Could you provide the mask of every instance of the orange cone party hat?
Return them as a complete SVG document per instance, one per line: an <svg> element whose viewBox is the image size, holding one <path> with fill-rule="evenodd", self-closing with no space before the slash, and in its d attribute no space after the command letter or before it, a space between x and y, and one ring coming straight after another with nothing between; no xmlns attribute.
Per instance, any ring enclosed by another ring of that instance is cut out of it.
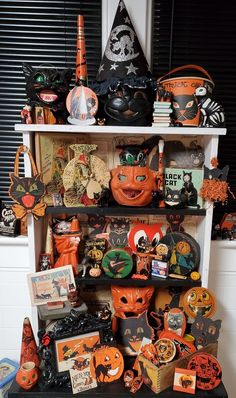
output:
<svg viewBox="0 0 236 398"><path fill-rule="evenodd" d="M85 85L87 84L87 73L86 52L85 46L84 25L84 18L82 15L78 15L77 20L77 46L76 61L76 65L75 80L77 85L81 83Z"/></svg>
<svg viewBox="0 0 236 398"><path fill-rule="evenodd" d="M36 366L37 367L38 367L40 362L39 359L37 347L30 320L27 316L23 322L23 328L22 339L21 350L20 365L22 365L27 362L34 362Z"/></svg>

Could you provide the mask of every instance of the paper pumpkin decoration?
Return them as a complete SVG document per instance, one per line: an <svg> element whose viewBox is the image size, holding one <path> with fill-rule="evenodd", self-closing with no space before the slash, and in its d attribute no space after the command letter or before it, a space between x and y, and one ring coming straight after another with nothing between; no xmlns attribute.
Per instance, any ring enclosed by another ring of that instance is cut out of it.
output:
<svg viewBox="0 0 236 398"><path fill-rule="evenodd" d="M142 287L131 287L115 286L111 286L111 291L113 302L113 306L115 310L115 315L122 318L126 318L129 316L135 316L142 313L149 308L150 300L154 291L154 286Z"/></svg>
<svg viewBox="0 0 236 398"><path fill-rule="evenodd" d="M37 219L44 216L46 207L46 204L41 202L43 196L45 192L45 186L40 179L40 175L37 170L35 163L29 148L24 145L20 145L17 150L14 165L14 173L10 174L10 178L11 182L9 190L9 196L17 203L12 205L12 209L17 219L21 219L28 214L32 214L36 220ZM32 169L33 177L19 177L19 157L22 152L28 154Z"/></svg>
<svg viewBox="0 0 236 398"><path fill-rule="evenodd" d="M129 245L135 254L136 253L138 252L143 253L149 253L155 249L163 235L162 230L161 231L162 224L160 223L152 224L148 224L138 223L132 228L131 229L128 238Z"/></svg>
<svg viewBox="0 0 236 398"><path fill-rule="evenodd" d="M132 206L145 206L149 204L152 200L152 193L157 190L156 179L157 173L146 166L143 167L139 166L124 166L120 165L111 171L112 176L111 183L111 188L113 196L117 203L121 205Z"/></svg>
<svg viewBox="0 0 236 398"><path fill-rule="evenodd" d="M193 355L188 363L187 367L188 369L196 371L196 387L202 390L207 390L207 391L211 390L215 388L220 384L222 376L222 370L220 364L214 356L204 352L200 352L202 353L197 353Z"/></svg>
<svg viewBox="0 0 236 398"><path fill-rule="evenodd" d="M167 363L173 360L176 354L176 349L175 345L170 339L166 338L160 338L154 345L156 349L160 363Z"/></svg>
<svg viewBox="0 0 236 398"><path fill-rule="evenodd" d="M102 267L105 274L112 278L123 278L129 275L133 267L133 261L131 255L124 250L122 249L110 249L104 256L102 262Z"/></svg>
<svg viewBox="0 0 236 398"><path fill-rule="evenodd" d="M180 232L172 232L167 234L161 239L161 243L165 244L169 247L170 251L169 266L169 272L180 275L188 275L194 270L198 268L200 261L200 247L197 241L190 235L186 233Z"/></svg>
<svg viewBox="0 0 236 398"><path fill-rule="evenodd" d="M92 377L96 379L98 383L109 383L119 379L121 377L124 370L124 361L122 353L115 347L105 346L94 351L90 363L90 370Z"/></svg>
<svg viewBox="0 0 236 398"><path fill-rule="evenodd" d="M103 189L109 189L110 173L104 161L98 157L90 154L90 152L95 150L97 147L96 145L82 144L74 144L69 147L75 152L75 157L66 165L63 175L63 184L65 189L64 202L67 207L88 206L93 206L97 205L102 195Z"/></svg>
<svg viewBox="0 0 236 398"><path fill-rule="evenodd" d="M197 315L201 315L204 317L210 317L215 313L216 307L216 300L214 296L210 290L206 288L202 287L196 287L189 289L185 294L183 300L183 305L185 313L189 316L195 319Z"/></svg>
<svg viewBox="0 0 236 398"><path fill-rule="evenodd" d="M180 336L183 336L185 332L186 326L186 319L184 314L182 310L178 308L173 308L164 314L164 328L166 331L170 331Z"/></svg>
<svg viewBox="0 0 236 398"><path fill-rule="evenodd" d="M39 376L39 372L34 362L25 362L20 368L17 373L16 376L16 381L19 386L23 389L25 390L29 390L37 383Z"/></svg>

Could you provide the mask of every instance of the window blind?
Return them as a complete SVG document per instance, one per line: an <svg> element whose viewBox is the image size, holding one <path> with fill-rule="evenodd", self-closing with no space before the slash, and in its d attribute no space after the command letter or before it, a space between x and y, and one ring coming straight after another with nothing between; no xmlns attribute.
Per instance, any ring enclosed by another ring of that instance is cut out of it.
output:
<svg viewBox="0 0 236 398"><path fill-rule="evenodd" d="M187 64L196 64L204 67L213 78L215 85L213 93L213 98L224 106L226 118L227 135L220 138L219 151L219 168L229 163L230 169L228 180L232 190L236 195L236 115L235 108L236 102L235 98L236 94L236 30L234 6L233 2L212 1L200 0L153 0L153 54L152 65L153 73L158 77L176 67ZM236 204L235 200L230 200L228 206L217 206L216 211L220 218L224 212L236 211Z"/></svg>
<svg viewBox="0 0 236 398"><path fill-rule="evenodd" d="M84 15L85 27L85 39L89 82L95 78L101 59L101 0L66 1L56 0L33 1L27 0L1 0L0 9L0 56L1 60L0 67L0 198L5 202L9 201L8 193L9 183L9 172L13 171L14 160L16 149L22 142L22 136L14 131L14 123L20 123L20 112L26 101L25 90L25 81L21 66L22 62L26 62L35 67L41 64L52 64L60 70L69 67L75 70L76 47L76 39L77 29L76 22L78 13ZM23 164L21 163L19 172L23 173Z"/></svg>

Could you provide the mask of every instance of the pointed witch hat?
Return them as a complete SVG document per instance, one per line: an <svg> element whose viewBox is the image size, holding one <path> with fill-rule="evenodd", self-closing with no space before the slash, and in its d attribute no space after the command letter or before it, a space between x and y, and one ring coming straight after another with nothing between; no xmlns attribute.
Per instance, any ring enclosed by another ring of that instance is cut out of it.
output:
<svg viewBox="0 0 236 398"><path fill-rule="evenodd" d="M23 322L23 328L22 337L21 348L20 365L22 365L27 362L34 362L36 366L37 367L38 367L40 362L36 343L31 324L30 319L26 317Z"/></svg>
<svg viewBox="0 0 236 398"><path fill-rule="evenodd" d="M120 0L118 6L111 31L101 63L96 78L96 82L93 83L93 90L99 95L105 95L109 90L114 89L122 82L134 88L145 88L152 77L150 70L132 23L123 0Z"/></svg>

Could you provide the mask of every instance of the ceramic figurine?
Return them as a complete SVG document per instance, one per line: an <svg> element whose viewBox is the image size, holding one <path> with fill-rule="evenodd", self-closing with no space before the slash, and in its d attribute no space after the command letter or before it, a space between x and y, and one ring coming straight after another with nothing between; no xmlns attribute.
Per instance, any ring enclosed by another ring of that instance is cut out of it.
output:
<svg viewBox="0 0 236 398"><path fill-rule="evenodd" d="M27 103L21 113L22 122L29 124L38 122L37 118L36 107L40 107L43 114L43 122L46 124L56 124L54 123L66 124L68 113L65 104L66 98L69 91L69 86L72 76L72 70L68 69L60 71L51 65L34 68L24 62L22 65L23 72L26 80L26 87Z"/></svg>
<svg viewBox="0 0 236 398"><path fill-rule="evenodd" d="M78 250L78 246L80 242L81 238L81 232L79 226L78 219L74 218L71 223L70 232L62 235L53 235L55 243L56 248L59 256L54 265L54 269L60 267L70 264L72 265L74 274L77 275L78 273L78 256L77 254Z"/></svg>
<svg viewBox="0 0 236 398"><path fill-rule="evenodd" d="M218 103L212 100L210 95L206 87L198 87L195 92L195 93L201 113L201 116L200 123L199 127L224 127L225 123L225 119L224 110L222 106Z"/></svg>
<svg viewBox="0 0 236 398"><path fill-rule="evenodd" d="M63 184L65 189L64 198L64 202L67 207L88 206L94 206L98 205L104 190L109 189L110 173L104 161L98 157L89 153L93 151L98 147L96 145L82 144L74 144L69 147L75 152L75 157L66 165L63 175Z"/></svg>
<svg viewBox="0 0 236 398"><path fill-rule="evenodd" d="M39 377L39 372L34 362L25 362L20 368L17 373L16 376L16 381L19 386L23 389L26 390L30 390L36 384L37 384Z"/></svg>

